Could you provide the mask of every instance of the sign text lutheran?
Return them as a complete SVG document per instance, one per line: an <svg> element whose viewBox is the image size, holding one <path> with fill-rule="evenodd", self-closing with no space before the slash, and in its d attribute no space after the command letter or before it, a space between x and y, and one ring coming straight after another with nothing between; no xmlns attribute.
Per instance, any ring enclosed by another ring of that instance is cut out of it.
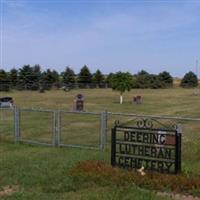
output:
<svg viewBox="0 0 200 200"><path fill-rule="evenodd" d="M124 168L131 169L138 169L143 166L145 170L149 170L167 173L176 173L180 172L181 168L181 135L177 130L164 130L133 127L116 126L112 130L112 140L111 163L112 165Z"/></svg>

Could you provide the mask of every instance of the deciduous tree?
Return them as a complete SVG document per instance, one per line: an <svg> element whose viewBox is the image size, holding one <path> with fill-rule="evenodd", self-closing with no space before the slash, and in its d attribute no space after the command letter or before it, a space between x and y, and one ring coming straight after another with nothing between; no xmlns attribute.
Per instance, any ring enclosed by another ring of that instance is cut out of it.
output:
<svg viewBox="0 0 200 200"><path fill-rule="evenodd" d="M122 72L117 72L117 73L113 75L111 82L112 89L115 90L119 91L120 93L120 104L124 103L123 102L123 93L126 91L130 91L132 87L133 82L133 78L131 74L127 72L126 73Z"/></svg>

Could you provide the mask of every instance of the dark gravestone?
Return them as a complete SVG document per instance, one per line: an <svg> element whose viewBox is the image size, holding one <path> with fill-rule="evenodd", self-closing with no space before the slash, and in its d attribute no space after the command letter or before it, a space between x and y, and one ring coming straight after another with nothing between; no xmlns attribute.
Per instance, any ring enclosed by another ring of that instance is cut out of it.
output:
<svg viewBox="0 0 200 200"><path fill-rule="evenodd" d="M133 103L137 104L141 104L142 102L142 97L140 96L137 96L133 97Z"/></svg>
<svg viewBox="0 0 200 200"><path fill-rule="evenodd" d="M84 96L82 94L78 94L77 96L76 94L75 101L75 110L78 111L84 111Z"/></svg>

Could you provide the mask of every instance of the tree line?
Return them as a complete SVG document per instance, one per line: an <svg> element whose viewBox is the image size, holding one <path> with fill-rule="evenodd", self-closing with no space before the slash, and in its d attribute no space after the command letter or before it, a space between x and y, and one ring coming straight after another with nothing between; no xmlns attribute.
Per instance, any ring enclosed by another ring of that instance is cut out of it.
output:
<svg viewBox="0 0 200 200"><path fill-rule="evenodd" d="M105 75L98 69L95 73L91 73L90 69L85 65L81 68L79 73L77 75L72 68L66 67L63 72L59 73L55 70L48 69L42 72L40 65L36 65L32 66L28 65L24 65L24 66L18 69L13 68L8 72L0 68L0 91L7 91L11 89L24 90L38 90L42 91L51 89L53 87L68 89L76 87L81 88L106 88L104 87L116 88L120 80L126 84L126 80L130 81L128 84L130 88L151 88L155 89L162 88L169 88L173 86L173 78L170 73L165 71L158 74L151 74L143 70L138 73L133 75L129 73L118 72ZM187 72L181 81L180 86L183 87L196 87L198 84L198 80L196 75L192 72Z"/></svg>

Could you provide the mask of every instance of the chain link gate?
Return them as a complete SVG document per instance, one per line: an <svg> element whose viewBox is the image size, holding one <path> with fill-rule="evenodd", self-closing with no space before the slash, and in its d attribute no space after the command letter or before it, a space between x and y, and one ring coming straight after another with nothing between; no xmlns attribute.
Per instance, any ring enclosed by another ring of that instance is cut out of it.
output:
<svg viewBox="0 0 200 200"><path fill-rule="evenodd" d="M53 146L70 147L74 147L92 149L105 149L106 137L106 127L107 123L106 116L107 116L105 111L100 113L90 112L72 112L60 110L38 109L20 108L16 108L13 110L14 126L14 137L16 142L20 142L33 144Z"/></svg>
<svg viewBox="0 0 200 200"><path fill-rule="evenodd" d="M37 109L32 109L24 108L20 109L16 108L15 111L15 140L18 142L47 145L52 146L54 143L55 115L53 110Z"/></svg>
<svg viewBox="0 0 200 200"><path fill-rule="evenodd" d="M63 111L59 111L58 114L58 134L59 146L68 147L88 148L89 149L99 149L103 150L105 147L105 140L106 128L105 130L106 122L105 117L106 117L104 112L100 113L90 112L75 112Z"/></svg>

